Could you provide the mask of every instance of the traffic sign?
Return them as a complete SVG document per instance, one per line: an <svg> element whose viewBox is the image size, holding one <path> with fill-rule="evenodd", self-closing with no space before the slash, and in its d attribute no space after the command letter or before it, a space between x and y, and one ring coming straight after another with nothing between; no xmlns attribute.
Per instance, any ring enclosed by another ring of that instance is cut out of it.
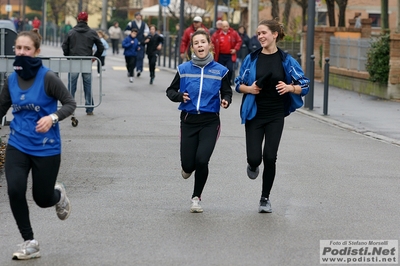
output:
<svg viewBox="0 0 400 266"><path fill-rule="evenodd" d="M170 4L170 0L160 0L160 5L166 7Z"/></svg>

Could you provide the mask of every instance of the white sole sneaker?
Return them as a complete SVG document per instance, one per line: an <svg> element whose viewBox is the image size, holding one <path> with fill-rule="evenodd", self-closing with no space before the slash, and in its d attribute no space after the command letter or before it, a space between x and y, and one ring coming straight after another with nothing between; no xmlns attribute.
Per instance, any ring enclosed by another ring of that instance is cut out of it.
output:
<svg viewBox="0 0 400 266"><path fill-rule="evenodd" d="M35 240L29 240L19 245L20 247L20 249L16 252L13 253L13 255L12 259L15 260L27 260L41 257L39 249L39 243Z"/></svg>
<svg viewBox="0 0 400 266"><path fill-rule="evenodd" d="M202 213L203 211L203 210L199 203L200 201L201 200L197 197L195 197L191 200L192 202L192 203L190 211L192 213Z"/></svg>
<svg viewBox="0 0 400 266"><path fill-rule="evenodd" d="M69 200L66 194L66 191L64 185L61 183L57 182L54 188L60 191L60 200L55 206L57 215L60 220L66 220L69 216L71 212L71 205Z"/></svg>

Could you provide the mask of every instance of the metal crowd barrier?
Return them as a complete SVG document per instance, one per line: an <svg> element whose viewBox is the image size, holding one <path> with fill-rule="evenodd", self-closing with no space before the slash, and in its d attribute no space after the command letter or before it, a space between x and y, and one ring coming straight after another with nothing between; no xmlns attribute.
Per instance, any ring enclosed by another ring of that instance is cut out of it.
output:
<svg viewBox="0 0 400 266"><path fill-rule="evenodd" d="M77 108L97 107L101 104L103 95L102 90L102 71L100 71L100 75L96 82L94 82L92 71L93 66L97 67L97 63L101 63L99 59L95 57L85 56L87 57L67 56L61 57L41 57L43 65L47 67L58 75L68 89L69 77L68 73L79 73L77 74L87 73L91 73L91 92L94 103L93 105L85 105L85 100L83 86L82 75L79 75L77 83L77 89L75 95L75 99L77 103ZM0 56L0 91L3 89L4 83L8 75L14 72L13 65L15 56ZM73 127L78 126L78 121L73 114L71 118ZM94 84L98 84L98 91L94 90ZM3 126L4 124L4 117L3 119Z"/></svg>

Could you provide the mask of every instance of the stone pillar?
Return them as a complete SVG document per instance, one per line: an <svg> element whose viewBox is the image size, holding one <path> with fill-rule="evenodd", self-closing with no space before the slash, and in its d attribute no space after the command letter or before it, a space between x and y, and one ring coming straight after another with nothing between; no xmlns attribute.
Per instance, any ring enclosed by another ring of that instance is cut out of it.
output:
<svg viewBox="0 0 400 266"><path fill-rule="evenodd" d="M317 80L324 81L324 73L325 57L329 57L330 51L330 38L334 33L336 29L335 27L315 27L314 40L314 49L313 53L315 57L315 62L314 60L315 65L314 78ZM305 67L306 67L305 61L306 59L304 55L306 54L306 35L303 31L302 50L302 66L304 71L306 71ZM306 32L307 28L305 26L304 31Z"/></svg>
<svg viewBox="0 0 400 266"><path fill-rule="evenodd" d="M389 98L394 99L400 99L400 33L392 33L390 36L390 59L389 63L390 67L388 82L388 94Z"/></svg>
<svg viewBox="0 0 400 266"><path fill-rule="evenodd" d="M370 38L371 36L372 28L371 23L372 25L372 19L368 18L369 19L361 19L361 25L362 23L361 32L361 38Z"/></svg>

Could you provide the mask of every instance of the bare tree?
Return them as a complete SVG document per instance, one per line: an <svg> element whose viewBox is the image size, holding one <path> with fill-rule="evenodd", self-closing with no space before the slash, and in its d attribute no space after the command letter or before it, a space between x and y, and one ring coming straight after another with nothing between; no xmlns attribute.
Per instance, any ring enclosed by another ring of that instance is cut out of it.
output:
<svg viewBox="0 0 400 266"><path fill-rule="evenodd" d="M284 11L283 14L283 21L285 29L286 32L288 27L289 22L290 10L291 10L292 2L294 0L286 0L285 5Z"/></svg>
<svg viewBox="0 0 400 266"><path fill-rule="evenodd" d="M308 0L294 0L302 9L302 25L303 27L306 26L307 22L306 17L307 19L307 12L308 4Z"/></svg>
<svg viewBox="0 0 400 266"><path fill-rule="evenodd" d="M334 27L335 27L336 24L335 19L335 0L326 0L327 10L328 16L329 26Z"/></svg>
<svg viewBox="0 0 400 266"><path fill-rule="evenodd" d="M55 25L59 25L60 20L65 18L66 14L66 9L65 7L70 0L48 0L49 14L53 21Z"/></svg>
<svg viewBox="0 0 400 266"><path fill-rule="evenodd" d="M345 27L346 25L345 18L345 14L348 0L335 0L338 5L339 9L339 16L338 27Z"/></svg>
<svg viewBox="0 0 400 266"><path fill-rule="evenodd" d="M272 19L279 18L279 0L271 0L272 10L271 8L271 13Z"/></svg>

